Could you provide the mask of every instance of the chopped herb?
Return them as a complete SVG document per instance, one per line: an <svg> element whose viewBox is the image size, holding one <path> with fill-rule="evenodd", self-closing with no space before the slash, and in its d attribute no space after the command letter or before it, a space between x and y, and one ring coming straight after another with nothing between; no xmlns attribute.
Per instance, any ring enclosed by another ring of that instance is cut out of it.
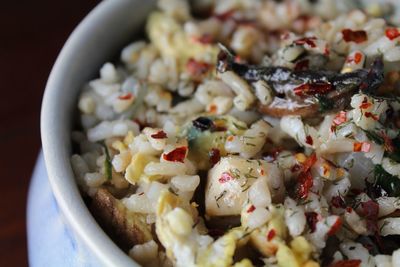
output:
<svg viewBox="0 0 400 267"><path fill-rule="evenodd" d="M238 129L241 130L247 130L247 127L242 126L234 122L231 123Z"/></svg>
<svg viewBox="0 0 400 267"><path fill-rule="evenodd" d="M387 226L389 223L388 221L384 221L379 230L381 233L383 229L383 228Z"/></svg>
<svg viewBox="0 0 400 267"><path fill-rule="evenodd" d="M251 146L255 147L256 145L255 144L246 142L245 144L249 146Z"/></svg>
<svg viewBox="0 0 400 267"><path fill-rule="evenodd" d="M249 185L247 186L244 188L243 188L241 192L245 192L252 186Z"/></svg>
<svg viewBox="0 0 400 267"><path fill-rule="evenodd" d="M240 170L236 168L232 168L234 169L230 169L230 172L235 179L239 179L241 178L240 175Z"/></svg>
<svg viewBox="0 0 400 267"><path fill-rule="evenodd" d="M225 189L218 197L214 197L218 208L220 207L218 202L227 192Z"/></svg>
<svg viewBox="0 0 400 267"><path fill-rule="evenodd" d="M178 196L178 195L172 188L168 188L168 191L176 196Z"/></svg>
<svg viewBox="0 0 400 267"><path fill-rule="evenodd" d="M107 180L112 180L112 167L111 160L108 148L106 144L104 143L102 143L102 144L104 148L106 157L104 162L105 172Z"/></svg>

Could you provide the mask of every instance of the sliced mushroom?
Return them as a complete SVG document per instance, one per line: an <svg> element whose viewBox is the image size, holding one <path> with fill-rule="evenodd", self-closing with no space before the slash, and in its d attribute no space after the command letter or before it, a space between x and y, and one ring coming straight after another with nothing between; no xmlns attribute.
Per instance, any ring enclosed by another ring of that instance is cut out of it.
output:
<svg viewBox="0 0 400 267"><path fill-rule="evenodd" d="M122 248L127 251L133 246L137 244L142 244L153 239L152 237L150 225L146 224L145 217L144 215L131 212L117 199L112 196L106 189L100 188L94 196L92 200L90 208L95 218L110 237Z"/></svg>

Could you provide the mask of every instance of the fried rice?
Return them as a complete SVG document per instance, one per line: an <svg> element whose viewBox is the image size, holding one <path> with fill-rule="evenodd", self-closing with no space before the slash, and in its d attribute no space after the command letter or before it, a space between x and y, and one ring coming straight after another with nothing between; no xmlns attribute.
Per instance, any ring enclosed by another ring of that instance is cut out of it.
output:
<svg viewBox="0 0 400 267"><path fill-rule="evenodd" d="M71 134L77 147L71 161L77 182L94 216L113 240L137 262L144 266L259 266L302 267L326 266L337 267L400 267L400 134L400 8L396 1L295 0L273 1L248 0L244 1L228 0L212 1L159 0L157 9L148 16L145 37L126 46L121 52L119 61L105 63L99 71L99 77L84 85L78 103L81 128Z"/></svg>

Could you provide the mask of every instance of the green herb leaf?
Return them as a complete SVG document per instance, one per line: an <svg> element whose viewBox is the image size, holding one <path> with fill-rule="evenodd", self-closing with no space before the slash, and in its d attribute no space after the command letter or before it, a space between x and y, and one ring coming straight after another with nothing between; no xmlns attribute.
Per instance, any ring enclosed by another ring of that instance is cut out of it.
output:
<svg viewBox="0 0 400 267"><path fill-rule="evenodd" d="M385 171L381 165L375 165L374 171L375 183L373 184L381 186L389 195L389 196L398 197L400 196L400 179L392 175Z"/></svg>
<svg viewBox="0 0 400 267"><path fill-rule="evenodd" d="M112 180L112 167L111 160L108 148L103 142L102 146L103 145L105 152L106 157L105 160L104 164L106 177L107 177L107 180Z"/></svg>

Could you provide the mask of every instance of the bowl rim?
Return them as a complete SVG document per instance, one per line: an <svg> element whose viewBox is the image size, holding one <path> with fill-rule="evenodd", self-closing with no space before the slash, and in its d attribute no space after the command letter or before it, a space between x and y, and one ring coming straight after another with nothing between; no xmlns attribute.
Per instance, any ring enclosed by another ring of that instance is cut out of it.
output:
<svg viewBox="0 0 400 267"><path fill-rule="evenodd" d="M60 96L64 95L63 89L68 89L63 82L70 71L71 67L76 66L76 57L74 53L78 49L85 47L88 38L96 30L104 36L104 30L99 28L117 12L127 7L140 6L138 10L143 9L148 12L153 5L150 1L143 2L138 0L107 0L99 3L79 24L74 30L66 42L56 60L47 82L42 102L40 127L43 152L49 181L56 201L67 224L77 236L77 240L83 243L102 265L107 266L140 266L117 246L98 224L91 214L84 202L76 183L70 162L71 150L70 133L65 132L73 128L67 124L72 120L64 120L68 122L63 125L63 118L68 118L67 112L71 109L72 103L76 104L74 100L60 100ZM140 17L147 16L148 13L136 15ZM69 104L61 103L68 102Z"/></svg>

